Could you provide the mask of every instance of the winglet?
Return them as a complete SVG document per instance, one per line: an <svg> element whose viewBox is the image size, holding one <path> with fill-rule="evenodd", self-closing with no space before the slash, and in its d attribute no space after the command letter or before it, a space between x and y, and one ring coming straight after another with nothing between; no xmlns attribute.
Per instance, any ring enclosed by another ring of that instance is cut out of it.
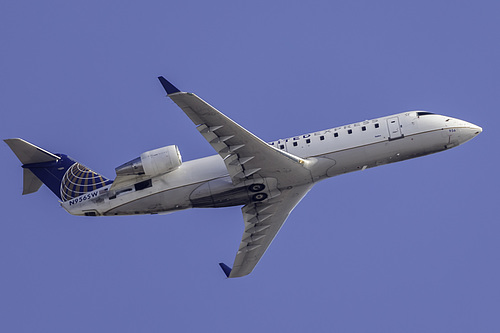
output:
<svg viewBox="0 0 500 333"><path fill-rule="evenodd" d="M158 78L163 87L167 93L167 95L175 93L180 92L180 90L167 80L162 76L159 76Z"/></svg>
<svg viewBox="0 0 500 333"><path fill-rule="evenodd" d="M219 263L220 266L224 272L227 278L228 276L229 278L230 272L231 274L232 269L223 263Z"/></svg>

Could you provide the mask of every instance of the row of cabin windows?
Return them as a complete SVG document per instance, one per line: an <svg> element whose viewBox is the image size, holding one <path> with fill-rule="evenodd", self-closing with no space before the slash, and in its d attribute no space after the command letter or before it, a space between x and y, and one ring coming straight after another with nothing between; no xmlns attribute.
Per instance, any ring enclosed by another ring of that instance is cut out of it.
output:
<svg viewBox="0 0 500 333"><path fill-rule="evenodd" d="M310 144L311 143L311 139L307 138L309 139L306 139L306 144ZM380 127L379 123L375 123L374 126L375 128L379 128ZM348 129L347 133L350 134L354 133L353 132L352 129ZM321 134L320 139L322 142L325 138L325 136ZM334 133L334 137L338 137L340 133L336 132ZM298 146L298 142L294 141L293 144L294 147ZM362 131L366 131L366 126L362 126L361 129ZM280 145L279 147L280 149L284 149L284 145ZM270 143L273 144L275 143Z"/></svg>

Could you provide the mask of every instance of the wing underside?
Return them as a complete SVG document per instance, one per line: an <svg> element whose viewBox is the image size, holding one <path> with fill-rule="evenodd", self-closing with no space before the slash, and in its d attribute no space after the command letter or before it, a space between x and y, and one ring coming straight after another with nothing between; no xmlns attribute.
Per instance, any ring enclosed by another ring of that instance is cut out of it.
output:
<svg viewBox="0 0 500 333"><path fill-rule="evenodd" d="M279 231L291 212L312 187L312 183L290 189L283 190L281 195L266 202L260 203L251 203L244 206L242 210L245 226L241 242L234 261L232 270L228 276L229 278L245 276L251 273Z"/></svg>
<svg viewBox="0 0 500 333"><path fill-rule="evenodd" d="M166 88L168 96L179 106L194 123L201 134L224 160L230 176L235 185L254 175L262 177L272 177L278 179L278 185L285 186L289 183L296 184L311 182L311 174L307 166L309 161L276 148L265 142L192 93L180 92L176 89L171 94Z"/></svg>

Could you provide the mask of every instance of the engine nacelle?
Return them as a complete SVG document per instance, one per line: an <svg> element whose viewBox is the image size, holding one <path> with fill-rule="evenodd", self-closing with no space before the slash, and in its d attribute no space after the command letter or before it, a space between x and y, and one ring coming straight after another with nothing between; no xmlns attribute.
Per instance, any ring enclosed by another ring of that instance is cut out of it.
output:
<svg viewBox="0 0 500 333"><path fill-rule="evenodd" d="M142 153L139 157L121 165L115 169L117 176L138 175L156 176L170 172L178 168L182 163L181 155L176 145L171 145Z"/></svg>

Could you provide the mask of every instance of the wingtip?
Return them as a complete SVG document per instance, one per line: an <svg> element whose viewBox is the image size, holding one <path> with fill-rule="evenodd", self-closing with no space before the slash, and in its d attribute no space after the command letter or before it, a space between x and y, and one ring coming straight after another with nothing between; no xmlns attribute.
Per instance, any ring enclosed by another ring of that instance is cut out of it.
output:
<svg viewBox="0 0 500 333"><path fill-rule="evenodd" d="M226 276L227 277L229 278L229 276L232 270L231 268L223 263L219 263L219 265L222 269Z"/></svg>
<svg viewBox="0 0 500 333"><path fill-rule="evenodd" d="M180 92L180 90L167 80L162 76L159 76L158 78L163 87L167 93L167 95L169 95L175 93Z"/></svg>

